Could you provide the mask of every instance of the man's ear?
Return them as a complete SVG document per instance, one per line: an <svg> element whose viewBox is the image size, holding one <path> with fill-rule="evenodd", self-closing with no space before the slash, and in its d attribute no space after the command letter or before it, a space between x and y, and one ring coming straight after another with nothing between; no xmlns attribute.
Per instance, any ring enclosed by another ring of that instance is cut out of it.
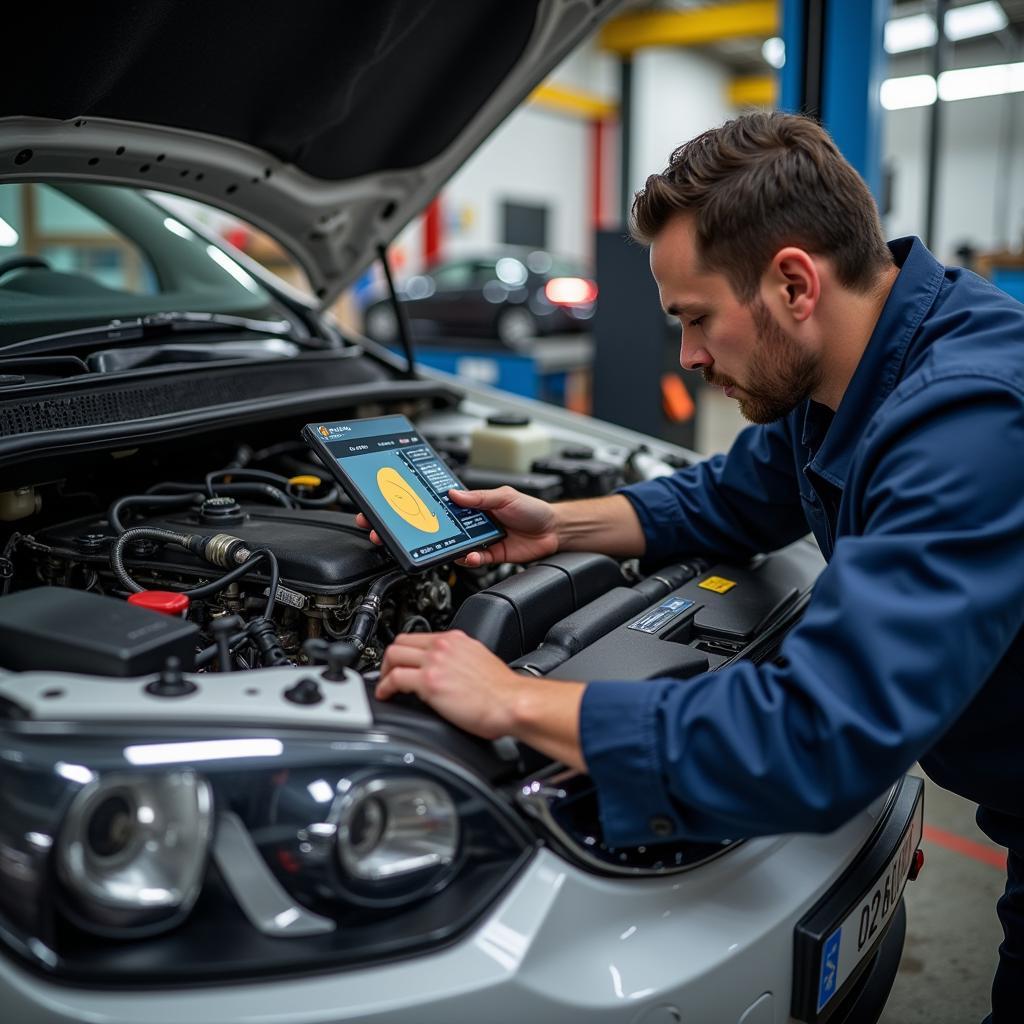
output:
<svg viewBox="0 0 1024 1024"><path fill-rule="evenodd" d="M821 282L817 266L811 255L801 248L791 246L778 250L762 277L761 288L764 299L780 321L784 323L786 319L800 323L806 321L814 311L820 298Z"/></svg>

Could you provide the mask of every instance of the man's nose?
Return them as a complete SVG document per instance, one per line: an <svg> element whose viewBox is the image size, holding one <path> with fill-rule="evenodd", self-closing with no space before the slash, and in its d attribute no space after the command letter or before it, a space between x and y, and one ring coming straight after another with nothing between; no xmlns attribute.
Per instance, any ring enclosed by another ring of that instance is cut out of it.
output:
<svg viewBox="0 0 1024 1024"><path fill-rule="evenodd" d="M702 345L692 339L692 331L689 337L684 329L681 336L679 363L684 370L698 370L711 365L714 360Z"/></svg>

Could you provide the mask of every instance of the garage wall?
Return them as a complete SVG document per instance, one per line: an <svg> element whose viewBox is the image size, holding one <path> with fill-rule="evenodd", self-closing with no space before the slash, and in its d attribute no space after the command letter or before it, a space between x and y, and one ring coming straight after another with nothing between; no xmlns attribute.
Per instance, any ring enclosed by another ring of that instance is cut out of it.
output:
<svg viewBox="0 0 1024 1024"><path fill-rule="evenodd" d="M444 216L444 247L447 257L495 248L502 235L502 204L505 200L547 206L549 247L560 253L589 259L591 246L589 184L590 180L589 127L586 121L528 106L513 114L449 183L442 196Z"/></svg>
<svg viewBox="0 0 1024 1024"><path fill-rule="evenodd" d="M944 103L943 145L940 152L936 252L944 261L956 263L955 249L966 241L982 251L1000 248L1007 244L1018 249L1024 244L1024 96L1017 94ZM894 171L891 210L883 219L889 237L923 233L925 218L928 129L931 107L884 112L883 162ZM1003 141L1009 118L1013 118L1016 140L1012 151L1009 201L1004 209L997 185L1004 156ZM1006 63L1004 49L993 46L959 53L955 66ZM925 59L891 60L888 75L892 77L929 72Z"/></svg>
<svg viewBox="0 0 1024 1024"><path fill-rule="evenodd" d="M666 48L653 48L637 53L633 65L633 144L630 165L632 191L642 187L648 175L663 170L672 151L683 142L723 122L737 112L728 102L728 90L731 74L722 64L695 51Z"/></svg>

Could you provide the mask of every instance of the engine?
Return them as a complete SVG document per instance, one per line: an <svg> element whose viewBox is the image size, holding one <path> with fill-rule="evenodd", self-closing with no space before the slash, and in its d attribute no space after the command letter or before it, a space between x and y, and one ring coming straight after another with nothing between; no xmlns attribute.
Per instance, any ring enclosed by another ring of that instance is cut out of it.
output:
<svg viewBox="0 0 1024 1024"><path fill-rule="evenodd" d="M3 594L45 586L88 592L178 614L196 628L194 657L184 657L185 669L224 671L299 665L332 655L364 673L378 669L385 647L398 632L447 629L466 601L522 570L510 566L475 571L452 564L413 576L396 572L389 556L355 525L355 508L326 475L315 454L300 442L279 440L260 449L237 444L224 463L194 467L198 453L190 451L186 473L169 460L152 467L131 467L138 493L111 492L108 505L79 478L59 485L106 507L76 517L37 524L39 516L27 517L25 529L10 533L3 551ZM623 479L624 460L603 460L577 442L521 474L494 473L469 463L469 435L445 425L430 437L438 450L470 487L496 486L503 481L544 498L579 497L607 492ZM560 592L529 592L527 619L540 622L542 604L554 620L575 609L560 602ZM619 565L604 559L600 587L606 590L624 581ZM85 645L75 666L82 671L101 671ZM577 584L569 573L564 585L596 598L600 590ZM160 671L160 650L142 663L145 671ZM127 658L115 675L140 670L138 658ZM54 667L45 658L20 660L21 667ZM518 622L523 615L514 601L501 607ZM160 470L191 479L149 475Z"/></svg>

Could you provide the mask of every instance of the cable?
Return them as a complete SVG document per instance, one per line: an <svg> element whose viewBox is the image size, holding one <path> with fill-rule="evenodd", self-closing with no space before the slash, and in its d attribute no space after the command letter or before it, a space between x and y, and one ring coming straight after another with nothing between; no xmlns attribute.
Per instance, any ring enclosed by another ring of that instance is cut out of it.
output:
<svg viewBox="0 0 1024 1024"><path fill-rule="evenodd" d="M123 559L123 549L127 543L139 538L160 540L188 549L190 539L188 535L178 534L168 530L150 527L139 527L126 530L117 539L111 549L110 558L111 569L121 585L134 594L147 589L135 582L127 571Z"/></svg>
<svg viewBox="0 0 1024 1024"><path fill-rule="evenodd" d="M14 564L12 558L15 549L23 536L17 532L12 532L7 541L0 556L0 578L2 582L0 586L0 594L7 595L14 576Z"/></svg>
<svg viewBox="0 0 1024 1024"><path fill-rule="evenodd" d="M118 534L123 534L126 528L121 521L120 514L123 510L134 505L157 507L181 507L201 501L203 497L197 488L193 493L168 495L144 494L130 495L119 498L111 505L107 513L107 519L112 529Z"/></svg>

